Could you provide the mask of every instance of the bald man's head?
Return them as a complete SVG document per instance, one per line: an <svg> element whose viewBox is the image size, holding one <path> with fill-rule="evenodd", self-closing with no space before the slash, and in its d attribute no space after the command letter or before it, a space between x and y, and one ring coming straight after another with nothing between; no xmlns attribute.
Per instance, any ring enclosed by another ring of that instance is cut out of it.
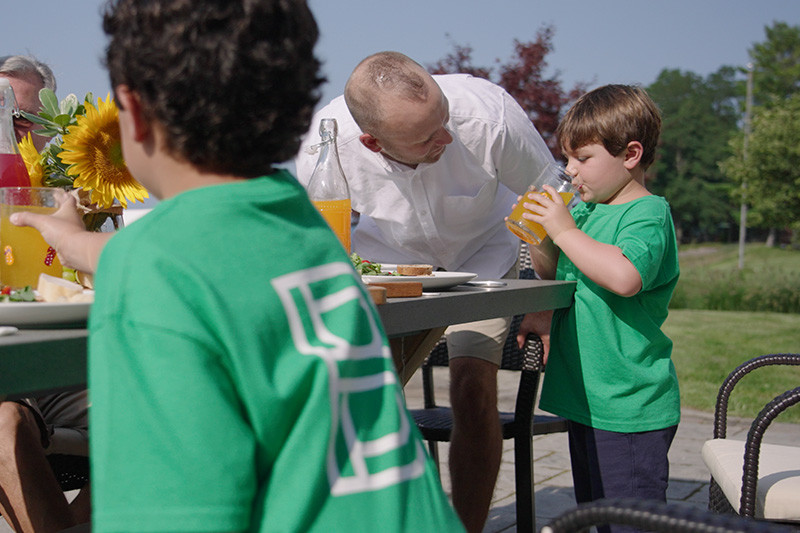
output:
<svg viewBox="0 0 800 533"><path fill-rule="evenodd" d="M355 68L346 85L344 95L348 108L362 131L375 134L380 131L382 123L386 115L386 106L392 105L392 101L397 98L425 103L431 95L432 88L437 87L432 78L423 67L408 57L398 52L380 52L366 58Z"/></svg>
<svg viewBox="0 0 800 533"><path fill-rule="evenodd" d="M381 52L365 59L356 68L348 81L345 91L345 100L352 115L362 131L360 141L368 149L404 164L414 167L422 163L435 163L443 154L446 146L454 140L447 128L449 119L449 102L436 82L425 69L405 55L395 52Z"/></svg>

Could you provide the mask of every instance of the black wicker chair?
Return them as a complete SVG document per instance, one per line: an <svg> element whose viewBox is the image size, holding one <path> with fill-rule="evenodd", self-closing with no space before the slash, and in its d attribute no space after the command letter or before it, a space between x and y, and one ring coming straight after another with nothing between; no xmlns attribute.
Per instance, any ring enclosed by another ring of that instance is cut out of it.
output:
<svg viewBox="0 0 800 533"><path fill-rule="evenodd" d="M737 367L725 380L719 390L715 413L713 440L706 442L703 447L703 459L712 474L709 491L709 510L718 513L737 513L745 517L779 521L797 521L800 517L800 493L789 495L797 503L788 511L772 511L767 502L772 498L777 498L781 491L766 492L780 478L800 478L800 472L795 465L800 464L800 447L781 446L762 443L764 433L775 418L789 407L800 402L800 387L789 390L777 396L764 407L753 421L744 442L726 438L728 401L734 388L747 374L761 367L777 365L800 365L800 354L771 354L754 358ZM759 472L759 459L766 457L781 457L780 468L787 471L781 474L774 472ZM731 454L731 449L741 453L737 455L737 464L724 463L724 454Z"/></svg>
<svg viewBox="0 0 800 533"><path fill-rule="evenodd" d="M71 490L80 489L89 482L89 458L85 456L60 454L54 454L46 456L62 490L66 492Z"/></svg>
<svg viewBox="0 0 800 533"><path fill-rule="evenodd" d="M630 526L648 531L671 533L727 533L731 532L752 533L791 533L794 529L776 524L762 522L733 515L714 514L692 506L671 504L655 501L628 499L608 499L580 505L556 518L542 529L540 533L569 533L587 531L589 527L609 524Z"/></svg>
<svg viewBox="0 0 800 533"><path fill-rule="evenodd" d="M520 377L514 412L500 412L503 439L514 439L517 528L518 532L533 532L535 528L535 514L532 436L567 431L567 422L562 418L550 415L534 415L541 373L544 369L542 343L538 336L529 335L523 350L518 347L516 337L522 315L513 318L510 332L504 346L501 369L519 371ZM421 367L423 383L424 409L410 410L423 437L427 442L434 460L439 463L437 442L449 442L453 423L451 408L437 405L434 393L434 379L433 366L448 366L448 356L446 344L442 339L436 346ZM527 248L521 250L522 268L519 277L531 279L534 275L527 257Z"/></svg>

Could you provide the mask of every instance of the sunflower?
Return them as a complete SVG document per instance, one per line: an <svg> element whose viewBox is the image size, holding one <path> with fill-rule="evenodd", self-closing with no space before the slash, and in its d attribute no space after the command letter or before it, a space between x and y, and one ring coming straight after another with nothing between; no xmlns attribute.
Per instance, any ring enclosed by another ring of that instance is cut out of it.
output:
<svg viewBox="0 0 800 533"><path fill-rule="evenodd" d="M42 181L44 176L44 172L40 154L33 143L30 131L19 143L19 149L30 178L31 187L43 187Z"/></svg>
<svg viewBox="0 0 800 533"><path fill-rule="evenodd" d="M91 190L91 201L96 203L102 208L111 206L116 198L123 207L127 207L127 200L142 201L149 196L147 191L135 180L126 167L122 154L117 109L109 94L105 102L99 98L97 108L90 102L86 102L86 113L77 117L77 124L70 127L67 134L63 136L62 153L58 155L64 163L69 165L69 174L75 176L73 187Z"/></svg>

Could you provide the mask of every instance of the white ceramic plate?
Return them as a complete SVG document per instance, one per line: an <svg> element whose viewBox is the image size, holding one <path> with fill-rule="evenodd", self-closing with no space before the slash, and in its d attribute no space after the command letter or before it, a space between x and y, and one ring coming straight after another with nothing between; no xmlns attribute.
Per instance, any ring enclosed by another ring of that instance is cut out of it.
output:
<svg viewBox="0 0 800 533"><path fill-rule="evenodd" d="M91 306L91 302L57 303L33 302L7 302L0 304L0 325L22 327L73 324L85 324Z"/></svg>
<svg viewBox="0 0 800 533"><path fill-rule="evenodd" d="M366 275L361 277L365 283L376 282L421 281L424 291L444 290L466 282L476 277L476 273L459 272L437 271L430 276L372 276Z"/></svg>

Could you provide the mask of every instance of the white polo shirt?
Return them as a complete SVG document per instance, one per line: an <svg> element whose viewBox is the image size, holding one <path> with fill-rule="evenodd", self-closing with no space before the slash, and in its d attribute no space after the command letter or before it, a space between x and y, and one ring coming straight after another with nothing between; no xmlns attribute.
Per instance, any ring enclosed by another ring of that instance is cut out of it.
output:
<svg viewBox="0 0 800 533"><path fill-rule="evenodd" d="M516 260L519 241L503 224L516 199L554 158L526 114L506 91L489 81L462 74L433 76L449 101L450 118L447 127L454 139L437 162L412 168L389 159L364 147L359 140L361 132L340 96L316 113L295 162L299 181L307 185L318 156L307 151L309 147L319 142L319 121L323 118L336 118L338 123L338 148L342 166L349 185L353 209L361 214L360 220L352 235L352 249L365 259L385 263L427 263L446 270L474 272L483 278L501 278Z"/></svg>

